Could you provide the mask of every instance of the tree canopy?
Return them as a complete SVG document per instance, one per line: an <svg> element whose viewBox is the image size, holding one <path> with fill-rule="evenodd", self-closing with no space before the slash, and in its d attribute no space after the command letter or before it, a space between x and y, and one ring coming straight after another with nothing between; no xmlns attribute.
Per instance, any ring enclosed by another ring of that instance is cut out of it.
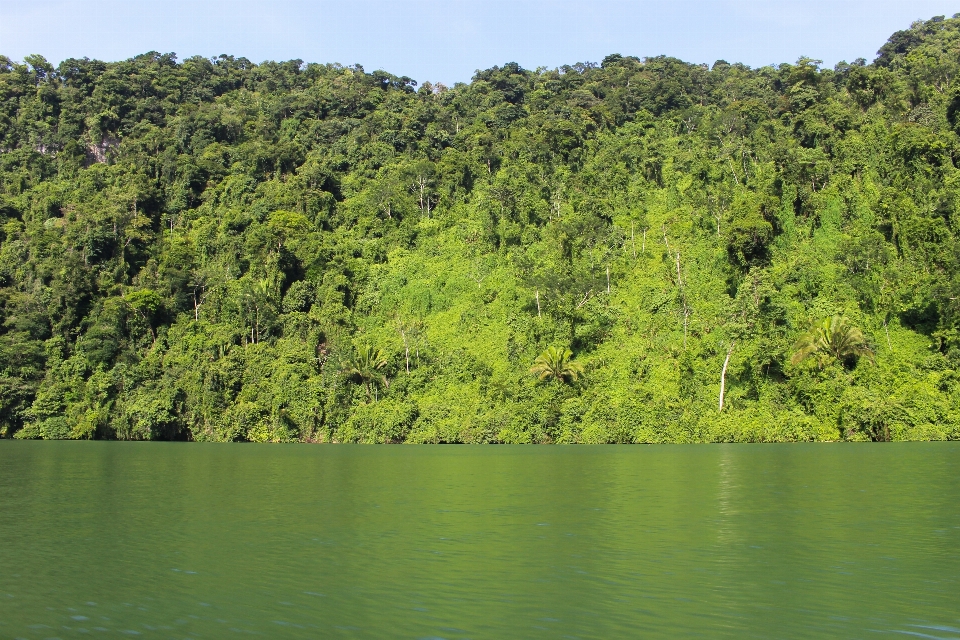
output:
<svg viewBox="0 0 960 640"><path fill-rule="evenodd" d="M150 54L118 62L73 58L55 66L36 55L19 62L0 56L0 437L375 442L656 442L959 438L960 434L960 18L935 17L892 35L871 64L862 59L825 69L817 59L758 68L718 61L709 67L666 57L608 56L601 61L532 71L513 63L477 72L472 81L450 87L354 66ZM549 347L577 366L578 385L540 384L530 366ZM797 351L842 361L843 366L808 367ZM846 328L806 333L823 318L842 318ZM831 347L842 333L853 350Z"/></svg>

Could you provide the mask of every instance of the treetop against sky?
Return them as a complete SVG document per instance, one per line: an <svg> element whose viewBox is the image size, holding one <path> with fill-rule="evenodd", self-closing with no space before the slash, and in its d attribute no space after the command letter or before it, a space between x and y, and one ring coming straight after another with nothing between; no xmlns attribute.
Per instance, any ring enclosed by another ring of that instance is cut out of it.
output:
<svg viewBox="0 0 960 640"><path fill-rule="evenodd" d="M267 4L250 0L171 0L161 3L131 2L127 0L0 0L0 51L18 61L30 54L42 54L54 64L69 57L120 60L148 51L177 52L181 58L227 54L245 57L253 61L299 59L311 62L353 64L449 85L470 79L475 71L514 59L526 68L553 67L578 61L598 61L611 52L640 56L668 55L692 62L712 64L717 58L757 66L794 61L803 56L823 60L829 67L841 60L870 59L889 34L922 17L953 14L958 6L945 0L843 0L597 0L588 3L565 0L354 0L350 2L279 0Z"/></svg>

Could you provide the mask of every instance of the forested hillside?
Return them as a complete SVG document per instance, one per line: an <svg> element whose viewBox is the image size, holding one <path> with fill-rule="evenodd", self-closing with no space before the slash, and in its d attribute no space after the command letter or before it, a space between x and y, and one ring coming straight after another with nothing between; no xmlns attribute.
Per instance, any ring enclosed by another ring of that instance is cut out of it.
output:
<svg viewBox="0 0 960 640"><path fill-rule="evenodd" d="M353 442L654 442L960 438L960 20L937 17L894 34L871 63L861 60L826 69L813 59L757 69L718 60L711 68L671 59L610 55L601 62L530 71L512 63L477 72L471 83L447 87L353 66L177 57L152 53L119 63L70 59L55 68L38 55L0 63L0 435L7 437Z"/></svg>

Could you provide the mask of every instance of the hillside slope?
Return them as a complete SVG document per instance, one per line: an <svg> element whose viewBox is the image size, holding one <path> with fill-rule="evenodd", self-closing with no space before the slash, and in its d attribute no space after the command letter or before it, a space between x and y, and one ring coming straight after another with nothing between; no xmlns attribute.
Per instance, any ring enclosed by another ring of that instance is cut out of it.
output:
<svg viewBox="0 0 960 640"><path fill-rule="evenodd" d="M512 63L477 73L472 82L450 88L354 67L287 62L258 64L228 56L184 59L151 53L119 63L69 59L55 69L38 55L21 64L0 58L0 434L7 437L376 442L662 442L960 438L960 19L935 18L894 34L875 59L822 70L815 59L757 69L719 61L709 68L669 58L607 57L600 63L529 72ZM865 336L859 351L816 351L816 357L794 358L812 324L833 318ZM570 384L531 375L531 364L549 346L568 348L585 373Z"/></svg>

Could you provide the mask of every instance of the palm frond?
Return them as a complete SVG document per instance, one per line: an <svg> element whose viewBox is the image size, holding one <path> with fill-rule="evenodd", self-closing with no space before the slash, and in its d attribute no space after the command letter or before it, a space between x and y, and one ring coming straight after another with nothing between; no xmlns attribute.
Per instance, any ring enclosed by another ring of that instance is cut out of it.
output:
<svg viewBox="0 0 960 640"><path fill-rule="evenodd" d="M530 372L538 376L541 381L553 380L557 382L568 383L576 382L584 373L582 366L572 360L572 353L569 349L550 346L538 356L531 367Z"/></svg>
<svg viewBox="0 0 960 640"><path fill-rule="evenodd" d="M813 356L821 368L833 361L843 362L852 359L865 358L873 362L874 353L861 329L855 326L844 316L830 316L814 323L796 342L793 347L794 351L790 362L797 365Z"/></svg>

